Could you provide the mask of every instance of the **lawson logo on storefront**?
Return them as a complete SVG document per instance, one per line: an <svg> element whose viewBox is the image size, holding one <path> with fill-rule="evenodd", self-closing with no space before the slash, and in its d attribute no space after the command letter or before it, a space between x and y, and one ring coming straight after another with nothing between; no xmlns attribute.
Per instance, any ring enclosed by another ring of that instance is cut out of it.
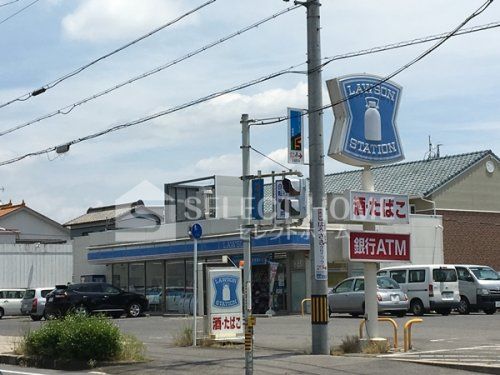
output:
<svg viewBox="0 0 500 375"><path fill-rule="evenodd" d="M222 275L214 277L212 280L215 292L214 296L213 305L215 307L223 308L227 308L239 306L240 302L238 296L237 289L239 282L240 278L238 276L230 275Z"/></svg>
<svg viewBox="0 0 500 375"><path fill-rule="evenodd" d="M389 81L382 82L385 78L371 75L350 75L326 81L328 88L335 116L335 122L329 152L329 156L345 163L357 166L365 166L385 164L399 161L405 159L396 125L396 119L402 88L393 82Z"/></svg>

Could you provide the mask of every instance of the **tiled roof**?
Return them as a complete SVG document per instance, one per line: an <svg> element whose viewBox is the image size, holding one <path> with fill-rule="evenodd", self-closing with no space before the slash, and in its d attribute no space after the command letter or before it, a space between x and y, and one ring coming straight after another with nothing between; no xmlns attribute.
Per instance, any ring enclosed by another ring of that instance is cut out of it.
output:
<svg viewBox="0 0 500 375"><path fill-rule="evenodd" d="M10 213L25 207L25 205L24 200L21 204L13 205L12 202L2 205L0 205L0 217L4 216Z"/></svg>
<svg viewBox="0 0 500 375"><path fill-rule="evenodd" d="M408 162L372 168L375 186L375 191L404 194L412 196L427 196L488 155L492 155L498 159L491 150L486 150L431 159ZM358 170L325 175L325 193L342 193L346 190L360 190L362 170Z"/></svg>
<svg viewBox="0 0 500 375"><path fill-rule="evenodd" d="M90 223L107 222L105 221L113 222L117 218L125 214L130 212L135 207L142 207L146 209L143 202L139 200L140 201L134 202L109 206L90 208L87 211L87 213L82 215L63 224L64 226L68 226L82 224Z"/></svg>

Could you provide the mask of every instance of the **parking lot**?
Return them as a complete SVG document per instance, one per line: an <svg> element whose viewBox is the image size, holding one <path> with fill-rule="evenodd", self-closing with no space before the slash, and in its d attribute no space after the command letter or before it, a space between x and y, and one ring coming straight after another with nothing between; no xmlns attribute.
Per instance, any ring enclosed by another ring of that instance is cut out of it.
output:
<svg viewBox="0 0 500 375"><path fill-rule="evenodd" d="M430 314L423 316L423 322L413 327L413 350L408 354L399 354L392 359L407 359L423 361L449 361L473 364L500 366L500 335L498 329L500 325L500 313L493 315L480 314L460 315L454 313L449 316ZM311 345L310 338L310 316L258 317L255 332L255 343L256 355L276 355L280 354L295 355L309 354ZM192 348L182 349L182 355L179 349L174 347L173 338L184 326L191 324L193 318L179 317L148 316L134 319L126 318L114 320L124 332L135 335L146 344L149 357L156 361L165 360L168 351L168 358L183 358L181 363L188 363L194 352L189 352ZM330 318L329 329L330 345L338 345L346 335L357 335L361 319L339 314L335 314ZM45 322L34 322L24 317L8 317L0 320L0 336L21 336L29 330L35 329ZM227 358L241 362L243 355L243 349L238 347L206 350L196 355L199 359L206 355L210 358L216 357ZM403 324L414 316L409 315L402 318L394 318L399 327L399 346L403 347ZM380 322L380 336L389 337L392 343L392 325ZM186 360L186 353L191 353ZM200 317L199 327L202 326Z"/></svg>

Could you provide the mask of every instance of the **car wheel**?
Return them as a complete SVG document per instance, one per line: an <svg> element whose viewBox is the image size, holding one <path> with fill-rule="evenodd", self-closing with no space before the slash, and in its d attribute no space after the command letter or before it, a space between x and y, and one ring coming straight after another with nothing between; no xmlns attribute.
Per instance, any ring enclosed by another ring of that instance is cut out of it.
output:
<svg viewBox="0 0 500 375"><path fill-rule="evenodd" d="M4 311L1 307L0 310L0 320L4 315Z"/></svg>
<svg viewBox="0 0 500 375"><path fill-rule="evenodd" d="M482 310L486 313L484 314L490 315L495 314L496 310L496 307L491 307L493 308L489 308Z"/></svg>
<svg viewBox="0 0 500 375"><path fill-rule="evenodd" d="M416 316L422 316L424 313L424 308L423 304L420 300L416 299L417 300L412 300L410 306L410 311Z"/></svg>
<svg viewBox="0 0 500 375"><path fill-rule="evenodd" d="M36 315L30 315L31 319L34 321L40 321L42 318L42 316Z"/></svg>
<svg viewBox="0 0 500 375"><path fill-rule="evenodd" d="M50 313L44 312L44 317L46 321L53 320L57 318L59 316L55 313Z"/></svg>
<svg viewBox="0 0 500 375"><path fill-rule="evenodd" d="M450 308L442 308L444 309L440 309L436 310L436 312L444 316L448 316L451 312L452 309Z"/></svg>
<svg viewBox="0 0 500 375"><path fill-rule="evenodd" d="M72 311L75 315L81 316L85 316L89 315L89 310L83 305L79 305L75 307L74 307Z"/></svg>
<svg viewBox="0 0 500 375"><path fill-rule="evenodd" d="M135 318L136 317L140 316L142 312L142 307L139 303L135 303L135 302L129 305L127 309L127 316Z"/></svg>
<svg viewBox="0 0 500 375"><path fill-rule="evenodd" d="M466 297L462 296L461 297L458 309L457 307L457 311L460 313L458 314L466 315L470 313L470 304Z"/></svg>

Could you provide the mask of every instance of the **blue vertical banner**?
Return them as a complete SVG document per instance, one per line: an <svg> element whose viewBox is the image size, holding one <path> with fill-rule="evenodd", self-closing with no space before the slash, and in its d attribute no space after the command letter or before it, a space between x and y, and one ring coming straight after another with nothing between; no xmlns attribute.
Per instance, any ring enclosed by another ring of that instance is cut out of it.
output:
<svg viewBox="0 0 500 375"><path fill-rule="evenodd" d="M288 142L288 163L295 164L304 164L303 131L303 110L300 109L288 108L288 130L287 134Z"/></svg>
<svg viewBox="0 0 500 375"><path fill-rule="evenodd" d="M251 204L252 210L252 218L256 220L262 220L264 212L264 179L254 179L251 186L252 188L252 200Z"/></svg>

